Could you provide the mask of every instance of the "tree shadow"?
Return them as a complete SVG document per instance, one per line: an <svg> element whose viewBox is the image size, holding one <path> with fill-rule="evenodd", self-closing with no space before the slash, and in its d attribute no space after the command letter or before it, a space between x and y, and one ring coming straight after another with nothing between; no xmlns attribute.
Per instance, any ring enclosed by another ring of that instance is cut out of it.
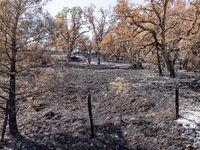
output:
<svg viewBox="0 0 200 150"><path fill-rule="evenodd" d="M200 92L200 81L199 83L200 79L200 76L192 77L185 75L186 76L181 76L185 79L189 79L186 81L182 82L181 81L179 85L180 93L179 91L180 95L181 96L187 99L190 98L192 98L195 102L199 102L200 100L200 98L194 95L188 94L188 91L187 93L183 93L182 94L181 89L188 90L189 92L189 90L194 92L196 93Z"/></svg>
<svg viewBox="0 0 200 150"><path fill-rule="evenodd" d="M46 134L35 135L34 137L30 138L20 135L18 135L12 138L8 141L0 145L2 149L10 148L11 149L16 150L20 150L24 149L29 150L52 150L56 149L79 150L98 150L96 149L115 150L117 149L122 150L127 150L129 149L128 144L120 128L122 127L115 125L111 123L106 123L104 124L95 126L95 137L91 138L90 135L90 131L89 127L87 127L83 126L78 132L65 132L61 129L59 133L50 134L52 133Z"/></svg>
<svg viewBox="0 0 200 150"><path fill-rule="evenodd" d="M180 80L179 87L180 92L180 96L183 96L182 92L181 94L181 89L187 90L188 88L188 92L190 90L194 92L200 92L200 76L196 76L184 75L180 75L176 77L179 78L177 79L183 79L187 81L182 81ZM146 91L151 90L159 90L161 92L167 91L171 91L175 92L175 83L173 86L171 83L167 83L164 85L158 82L152 82L151 85L147 85L145 88ZM185 97L186 98L192 97L189 95Z"/></svg>
<svg viewBox="0 0 200 150"><path fill-rule="evenodd" d="M198 125L196 126L200 126L200 123L198 123L194 121L183 116L179 115L179 118L182 118L192 123Z"/></svg>
<svg viewBox="0 0 200 150"><path fill-rule="evenodd" d="M90 150L103 149L108 150L106 149L113 150L117 149L122 150L128 150L128 146L127 142L124 138L121 131L120 126L116 126L110 123L99 126L95 126L95 137L91 138L89 134L90 134L89 128L85 128L85 129L79 132L82 133L78 136L74 137L73 134L74 133L59 133L54 136L54 139L56 143L56 145L63 149L74 150L74 149L79 150Z"/></svg>
<svg viewBox="0 0 200 150"><path fill-rule="evenodd" d="M21 134L19 134L13 137L9 140L4 143L1 143L1 148L4 149L9 148L13 150L23 150L21 149L26 150L24 149L29 150L37 150L42 149L40 150L45 150L49 149L47 145L42 144L36 141L34 141L25 137L26 136L22 136Z"/></svg>

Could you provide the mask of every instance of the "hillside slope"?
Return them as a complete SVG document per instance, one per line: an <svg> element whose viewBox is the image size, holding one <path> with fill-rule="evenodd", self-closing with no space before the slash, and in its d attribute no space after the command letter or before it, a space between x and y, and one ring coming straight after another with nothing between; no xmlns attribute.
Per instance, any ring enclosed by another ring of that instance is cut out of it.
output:
<svg viewBox="0 0 200 150"><path fill-rule="evenodd" d="M19 103L21 106L17 115L20 135L15 137L11 137L7 134L5 143L1 143L2 149L50 149L85 150L89 149L93 150L98 149L112 150L117 149L121 150L126 149L191 149L200 147L200 130L199 126L200 122L200 81L200 73L180 71L176 79L172 79L167 76L160 76L150 70L144 69L129 69L120 63L104 63L100 66L96 66L93 62L90 66L83 62L72 62L68 65L63 65L63 63L47 67L37 69L43 71L49 69L53 69L55 74L59 75L60 83L56 84L53 82L48 84L51 90L36 98L31 97L24 103ZM115 94L110 87L110 83L118 77L124 78L126 83L129 83L128 92L125 97L120 97ZM95 138L90 138L90 128L87 102L89 93L91 93L92 101L92 108L95 132ZM177 122L175 119L175 84L178 83L180 88L180 115L182 116ZM120 122L120 114L122 115L123 122Z"/></svg>

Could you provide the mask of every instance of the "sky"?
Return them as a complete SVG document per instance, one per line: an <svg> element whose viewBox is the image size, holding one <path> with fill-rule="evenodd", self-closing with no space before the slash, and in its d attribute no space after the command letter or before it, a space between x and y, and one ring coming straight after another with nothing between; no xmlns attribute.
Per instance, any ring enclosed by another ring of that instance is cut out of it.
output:
<svg viewBox="0 0 200 150"><path fill-rule="evenodd" d="M117 4L117 0L51 0L53 1L49 2L45 8L52 16L56 16L57 13L61 11L64 7L68 7L70 8L76 6L81 6L79 7L84 8L85 6L89 6L90 3L94 4L97 8L101 8L102 7L107 9L108 7L109 9L109 6L113 7ZM132 2L136 4L140 4L144 2L144 0L132 0Z"/></svg>

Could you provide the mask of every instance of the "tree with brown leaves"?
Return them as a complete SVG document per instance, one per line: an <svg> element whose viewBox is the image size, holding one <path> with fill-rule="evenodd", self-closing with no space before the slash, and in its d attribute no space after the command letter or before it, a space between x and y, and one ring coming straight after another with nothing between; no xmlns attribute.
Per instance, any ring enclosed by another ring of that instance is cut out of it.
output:
<svg viewBox="0 0 200 150"><path fill-rule="evenodd" d="M88 64L91 64L92 54L94 47L95 43L94 45L94 41L90 40L88 36L85 36L82 40L82 42L80 47L81 53L82 51L84 55L88 60Z"/></svg>
<svg viewBox="0 0 200 150"><path fill-rule="evenodd" d="M109 31L109 25L111 21L110 16L108 16L112 13L108 10L101 8L99 11L100 14L98 15L101 17L96 17L95 14L95 5L91 4L89 7L85 7L84 10L84 15L86 19L87 24L89 25L89 29L91 29L93 34L93 39L95 42L98 55L98 65L100 65L100 55L101 57L100 50L100 44L103 40L106 35Z"/></svg>
<svg viewBox="0 0 200 150"><path fill-rule="evenodd" d="M175 73L170 55L175 52L179 49L178 44L186 40L191 39L191 35L197 34L198 31L197 22L199 14L199 6L198 1L191 2L188 9L185 0L178 0L174 1L170 0L148 0L148 5L135 5L132 3L130 3L126 0L118 0L118 4L114 7L115 18L122 22L126 22L133 26L135 30L132 36L135 38L140 36L143 42L143 47L145 48L148 46L155 46L158 54L158 50L164 59L167 69L169 72L171 77L175 77Z"/></svg>
<svg viewBox="0 0 200 150"><path fill-rule="evenodd" d="M1 85L2 90L8 94L6 95L0 95L1 101L6 101L7 105L5 109L2 105L1 109L6 110L6 119L9 115L9 124L10 134L14 135L18 133L18 130L16 117L17 113L16 102L16 94L17 89L16 82L16 78L19 73L25 70L18 64L25 59L22 59L27 46L34 42L38 43L39 42L43 43L45 37L48 37L52 26L51 22L51 18L48 14L44 14L42 10L43 5L49 0L2 0L0 3L0 31L1 37L0 35L1 54L5 56L1 61L0 67L0 71L3 76L8 79L9 84ZM2 140L4 134L7 120L5 122L3 131ZM27 64L23 66L27 69Z"/></svg>
<svg viewBox="0 0 200 150"><path fill-rule="evenodd" d="M63 10L56 15L56 19L54 21L57 27L55 34L57 37L57 42L62 48L65 54L67 51L69 57L71 56L71 52L73 52L73 51L81 41L80 40L81 36L88 31L82 30L85 23L84 24L83 16L83 12L81 8L79 7L73 7L71 8L65 7Z"/></svg>

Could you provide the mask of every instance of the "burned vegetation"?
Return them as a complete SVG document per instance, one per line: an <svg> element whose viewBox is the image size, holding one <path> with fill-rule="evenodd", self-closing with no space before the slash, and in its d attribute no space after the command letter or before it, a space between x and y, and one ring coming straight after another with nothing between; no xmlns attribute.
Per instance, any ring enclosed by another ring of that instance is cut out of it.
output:
<svg viewBox="0 0 200 150"><path fill-rule="evenodd" d="M147 4L137 6L126 0L118 1L113 10L99 9L97 18L95 6L92 4L85 8L77 7L70 8L66 7L53 18L42 10L48 0L1 0L0 5L0 123L1 138L0 149L78 149L92 150L99 149L123 150L134 149L198 149L200 145L200 107L199 36L199 11L200 5L198 1L191 1L187 4L184 0L172 1L151 1ZM92 39L85 34L90 30L92 34Z"/></svg>
<svg viewBox="0 0 200 150"><path fill-rule="evenodd" d="M43 66L38 67L33 70L31 81L34 88L38 87L40 92L29 95L24 94L24 98L17 102L17 117L19 134L13 137L9 135L7 130L5 137L5 142L1 143L3 148L20 149L93 149L150 149L167 148L171 149L182 148L189 146L197 148L199 143L198 139L199 135L198 124L193 123L199 119L190 121L191 117L187 116L188 113L194 117L198 117L199 105L199 93L195 91L192 83L198 79L199 73L182 71L179 71L179 77L175 79L163 76L159 76L153 70L145 69L139 69L123 68L123 64L119 63L102 62L101 66L95 65L98 61L92 61L90 67L85 62L86 58L80 57L83 61L73 62L66 62L68 67L62 63L55 65ZM176 120L175 97L175 85L179 83L180 116L186 117L184 122L180 119ZM91 94L91 102L94 134L91 138L91 127L88 109L88 95ZM30 75L23 77L23 83L30 83ZM5 117L5 113L2 112L1 117ZM58 57L56 61L60 61ZM3 126L3 118L1 122ZM196 90L199 90L196 85Z"/></svg>

